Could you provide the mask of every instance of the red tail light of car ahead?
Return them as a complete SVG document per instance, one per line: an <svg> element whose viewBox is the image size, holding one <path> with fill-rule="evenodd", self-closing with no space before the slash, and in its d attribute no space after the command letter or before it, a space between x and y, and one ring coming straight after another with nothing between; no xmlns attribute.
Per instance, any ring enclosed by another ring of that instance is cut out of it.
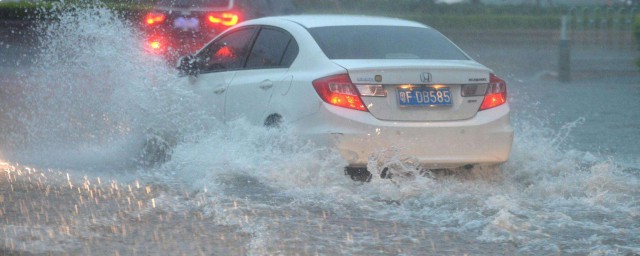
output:
<svg viewBox="0 0 640 256"><path fill-rule="evenodd" d="M155 53L161 53L165 51L167 47L166 39L160 36L154 36L147 39L145 47L148 52Z"/></svg>
<svg viewBox="0 0 640 256"><path fill-rule="evenodd" d="M320 97L326 102L332 105L362 111L368 111L364 104L355 85L351 81L350 76L346 74L342 74L318 79L312 82L313 86Z"/></svg>
<svg viewBox="0 0 640 256"><path fill-rule="evenodd" d="M483 101L481 105L480 110L484 110L493 108L502 105L507 102L507 86L506 82L494 74L490 74L490 82L486 93Z"/></svg>
<svg viewBox="0 0 640 256"><path fill-rule="evenodd" d="M153 49L160 49L162 45L161 44L159 41L153 41L149 43L149 46Z"/></svg>
<svg viewBox="0 0 640 256"><path fill-rule="evenodd" d="M162 13L155 13L151 12L153 13L148 13L145 17L145 23L148 25L152 25L162 23L166 20L166 15Z"/></svg>
<svg viewBox="0 0 640 256"><path fill-rule="evenodd" d="M228 27L236 25L240 21L240 17L237 13L229 12L223 12L221 13L211 13L207 15L207 19L211 24L216 25L222 25Z"/></svg>

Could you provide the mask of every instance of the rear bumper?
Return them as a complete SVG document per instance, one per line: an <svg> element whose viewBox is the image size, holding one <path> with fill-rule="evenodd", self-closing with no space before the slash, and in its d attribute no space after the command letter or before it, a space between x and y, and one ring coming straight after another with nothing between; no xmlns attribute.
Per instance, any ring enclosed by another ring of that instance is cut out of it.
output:
<svg viewBox="0 0 640 256"><path fill-rule="evenodd" d="M368 112L353 111L329 105L324 103L317 113L297 121L294 125L303 138L308 139L319 145L337 149L350 166L366 166L371 156L375 156L386 150L392 150L396 156L407 156L416 159L426 168L450 168L473 164L489 165L502 163L508 160L513 140L513 130L510 124L509 108L507 104L492 109L479 112L472 119L457 121L433 122L404 122L382 121L375 118Z"/></svg>

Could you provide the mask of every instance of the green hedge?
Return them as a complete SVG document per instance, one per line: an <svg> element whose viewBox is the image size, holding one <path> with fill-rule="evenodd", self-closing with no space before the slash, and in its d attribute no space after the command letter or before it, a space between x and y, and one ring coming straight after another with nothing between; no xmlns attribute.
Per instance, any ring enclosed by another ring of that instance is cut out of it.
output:
<svg viewBox="0 0 640 256"><path fill-rule="evenodd" d="M540 16L508 15L470 15L466 16L452 15L418 15L414 14L404 16L403 18L423 23L438 29L556 29L560 27L560 18L556 16Z"/></svg>
<svg viewBox="0 0 640 256"><path fill-rule="evenodd" d="M563 12L562 8L543 9L530 6L513 6L509 5L499 6L475 6L468 4L447 5L441 4L434 4L428 0L408 0L404 1L396 0L292 0L300 11L306 13L345 13L375 15L389 16L389 12L395 17L418 21L439 29L557 29L560 25L560 16ZM0 3L0 19L31 19L42 17L46 9L52 8L52 2L47 2L43 4L23 3ZM123 1L110 0L112 1L104 1L108 7L117 10L131 19L139 18L151 5L128 4ZM65 5L72 4L76 5L86 3L91 4L91 1L75 0L66 0Z"/></svg>
<svg viewBox="0 0 640 256"><path fill-rule="evenodd" d="M52 6L49 4L36 4L28 2L21 2L17 3L0 3L0 19L9 20L17 20L28 19L32 18L39 13L42 8L49 8Z"/></svg>
<svg viewBox="0 0 640 256"><path fill-rule="evenodd" d="M568 7L540 8L528 5L488 5L456 4L451 5L443 4L435 4L430 0L409 0L405 1L395 0L293 0L300 11L307 13L361 14L372 15L390 16L417 21L439 29L447 28L452 29L554 29L560 28L560 17L567 12Z"/></svg>
<svg viewBox="0 0 640 256"><path fill-rule="evenodd" d="M560 6L551 8L540 8L535 6L518 4L506 5L486 5L460 4L434 4L432 0L292 0L300 10L307 12L339 13L344 12L351 13L355 12L369 14L402 13L417 13L436 15L522 15L526 16L531 15L562 15L568 11L568 7L564 6Z"/></svg>
<svg viewBox="0 0 640 256"><path fill-rule="evenodd" d="M36 3L28 2L20 2L4 3L0 2L0 20L29 20L38 19L51 16L52 12L48 12L59 2L55 1L47 1L45 2L40 2ZM105 6L128 16L137 16L152 7L147 4L132 4L104 1L106 2ZM65 1L64 7L88 5L96 5L91 1L81 1Z"/></svg>

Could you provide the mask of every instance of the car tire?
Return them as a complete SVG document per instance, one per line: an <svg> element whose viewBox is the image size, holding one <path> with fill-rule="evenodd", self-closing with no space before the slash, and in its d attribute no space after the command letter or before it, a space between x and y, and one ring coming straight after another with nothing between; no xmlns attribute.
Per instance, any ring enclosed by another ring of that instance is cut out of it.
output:
<svg viewBox="0 0 640 256"><path fill-rule="evenodd" d="M283 121L283 117L278 114L272 114L267 117L264 122L264 126L268 128L279 128L281 125Z"/></svg>
<svg viewBox="0 0 640 256"><path fill-rule="evenodd" d="M175 135L170 134L166 132L161 133L157 132L150 132L146 137L139 158L139 163L144 167L149 168L158 166L171 160L173 150L177 144L177 139Z"/></svg>

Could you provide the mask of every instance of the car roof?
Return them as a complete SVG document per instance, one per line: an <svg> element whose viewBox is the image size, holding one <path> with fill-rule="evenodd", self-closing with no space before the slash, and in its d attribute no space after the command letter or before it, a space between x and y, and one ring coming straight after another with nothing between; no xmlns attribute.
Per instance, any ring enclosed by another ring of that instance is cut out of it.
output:
<svg viewBox="0 0 640 256"><path fill-rule="evenodd" d="M396 18L371 16L349 15L293 15L289 16L282 16L261 18L255 21L269 21L284 20L297 23L306 28L326 27L337 26L357 26L361 25L382 26L397 26L420 27L429 27L420 23Z"/></svg>

